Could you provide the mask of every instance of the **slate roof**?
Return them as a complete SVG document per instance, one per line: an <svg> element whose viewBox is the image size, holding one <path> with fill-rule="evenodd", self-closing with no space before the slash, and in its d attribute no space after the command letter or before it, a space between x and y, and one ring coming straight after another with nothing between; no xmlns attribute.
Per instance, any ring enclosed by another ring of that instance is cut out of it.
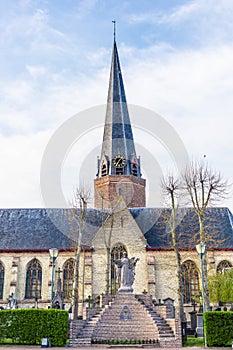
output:
<svg viewBox="0 0 233 350"><path fill-rule="evenodd" d="M72 211L69 209L46 209L41 208L37 209L0 209L0 250L47 250L52 247L58 248L69 249L76 246L77 236L77 223L72 217ZM92 238L101 225L101 212L94 209L89 209L84 228L83 241L83 246L91 246Z"/></svg>
<svg viewBox="0 0 233 350"><path fill-rule="evenodd" d="M147 241L148 247L159 249L171 248L171 237L169 219L171 212L169 209L160 208L134 208L130 210L138 225L144 234ZM210 238L208 244L210 248L227 249L233 249L233 216L229 209L216 207L217 208L208 208L206 212L204 226L209 238ZM178 239L178 244L180 248L195 248L195 245L199 237L199 229L198 218L193 209L191 208L181 208L178 214L176 231Z"/></svg>
<svg viewBox="0 0 233 350"><path fill-rule="evenodd" d="M0 209L0 251L13 250L47 250L52 247L63 249L70 249L75 247L77 239L77 223L71 217L71 209L42 209ZM148 247L154 249L168 249L171 247L170 242L170 230L167 218L170 214L169 209L153 208L133 208L129 210L146 238ZM226 208L212 208L207 211L205 226L207 230L213 232L214 239L209 243L211 247L221 249L233 249L233 214ZM198 220L193 210L189 208L180 210L177 231L180 238L179 245L182 248L194 248L195 244L193 237L198 234ZM83 242L83 246L91 247L93 238L96 233L101 226L102 218L102 214L100 210L92 209L88 209L84 227ZM107 211L104 216L107 217Z"/></svg>

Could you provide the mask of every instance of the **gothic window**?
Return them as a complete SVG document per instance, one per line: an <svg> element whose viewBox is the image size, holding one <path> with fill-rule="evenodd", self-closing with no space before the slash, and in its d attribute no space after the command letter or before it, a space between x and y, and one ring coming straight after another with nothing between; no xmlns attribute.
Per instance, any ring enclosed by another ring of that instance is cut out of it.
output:
<svg viewBox="0 0 233 350"><path fill-rule="evenodd" d="M63 267L63 286L64 298L71 298L72 296L73 287L74 277L74 273L75 261L74 259L70 259L66 261Z"/></svg>
<svg viewBox="0 0 233 350"><path fill-rule="evenodd" d="M0 260L0 299L3 299L3 295L4 279L4 268L2 263L1 262Z"/></svg>
<svg viewBox="0 0 233 350"><path fill-rule="evenodd" d="M104 164L102 166L101 172L101 176L106 176L107 174L107 166L108 165Z"/></svg>
<svg viewBox="0 0 233 350"><path fill-rule="evenodd" d="M41 298L41 294L42 276L42 269L40 264L38 260L34 259L29 263L26 275L26 288L25 297L26 299L33 298Z"/></svg>
<svg viewBox="0 0 233 350"><path fill-rule="evenodd" d="M137 176L138 174L138 161L136 157L136 155L133 155L132 159L131 160L131 173L133 176Z"/></svg>
<svg viewBox="0 0 233 350"><path fill-rule="evenodd" d="M138 174L138 169L137 164L133 164L132 163L131 168L132 175L137 176Z"/></svg>
<svg viewBox="0 0 233 350"><path fill-rule="evenodd" d="M115 261L122 258L123 257L123 253L126 252L127 254L127 251L124 245L119 243L118 244L114 246L111 252L111 294L116 294L117 291L119 287L119 285L116 280L116 268Z"/></svg>
<svg viewBox="0 0 233 350"><path fill-rule="evenodd" d="M232 268L232 264L228 261L226 260L224 260L220 262L217 267L217 273L221 273L221 274L225 272L225 270L228 270Z"/></svg>
<svg viewBox="0 0 233 350"><path fill-rule="evenodd" d="M198 270L195 263L190 260L188 260L182 264L182 276L184 287L184 296L183 294L184 299L184 303L191 303L191 302L193 298L198 296L200 291L199 284L199 275Z"/></svg>

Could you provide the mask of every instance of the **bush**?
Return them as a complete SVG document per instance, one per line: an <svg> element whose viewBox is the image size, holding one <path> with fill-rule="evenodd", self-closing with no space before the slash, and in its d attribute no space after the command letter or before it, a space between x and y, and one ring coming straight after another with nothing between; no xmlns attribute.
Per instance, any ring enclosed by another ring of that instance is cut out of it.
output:
<svg viewBox="0 0 233 350"><path fill-rule="evenodd" d="M51 309L13 309L9 310L0 310L0 342L4 342L7 339L11 339L13 343L26 344L31 344L36 345L41 344L42 338L48 338L53 346L62 346L66 343L68 331L68 312L63 310Z"/></svg>
<svg viewBox="0 0 233 350"><path fill-rule="evenodd" d="M210 346L230 346L233 338L233 312L221 311L213 312L215 311L211 312L208 312L204 313L204 322L206 337L207 345Z"/></svg>

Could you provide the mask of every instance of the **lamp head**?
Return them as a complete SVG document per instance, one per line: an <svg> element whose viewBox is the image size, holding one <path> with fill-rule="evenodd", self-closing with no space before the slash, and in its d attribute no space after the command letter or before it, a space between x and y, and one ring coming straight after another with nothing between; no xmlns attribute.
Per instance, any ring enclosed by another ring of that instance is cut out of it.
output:
<svg viewBox="0 0 233 350"><path fill-rule="evenodd" d="M201 255L203 255L205 252L206 247L205 243L201 242L200 243L196 245L196 249L198 254Z"/></svg>
<svg viewBox="0 0 233 350"><path fill-rule="evenodd" d="M59 252L57 248L50 248L49 251L50 256L52 259L56 259L58 255L58 251Z"/></svg>

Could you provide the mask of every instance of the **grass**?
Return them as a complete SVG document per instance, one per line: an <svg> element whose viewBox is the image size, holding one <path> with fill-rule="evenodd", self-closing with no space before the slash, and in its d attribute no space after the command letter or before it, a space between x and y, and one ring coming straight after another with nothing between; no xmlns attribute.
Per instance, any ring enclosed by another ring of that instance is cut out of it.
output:
<svg viewBox="0 0 233 350"><path fill-rule="evenodd" d="M203 347L204 346L204 342L203 338L187 337L187 340L185 344L184 343L184 347L188 347L197 346Z"/></svg>

